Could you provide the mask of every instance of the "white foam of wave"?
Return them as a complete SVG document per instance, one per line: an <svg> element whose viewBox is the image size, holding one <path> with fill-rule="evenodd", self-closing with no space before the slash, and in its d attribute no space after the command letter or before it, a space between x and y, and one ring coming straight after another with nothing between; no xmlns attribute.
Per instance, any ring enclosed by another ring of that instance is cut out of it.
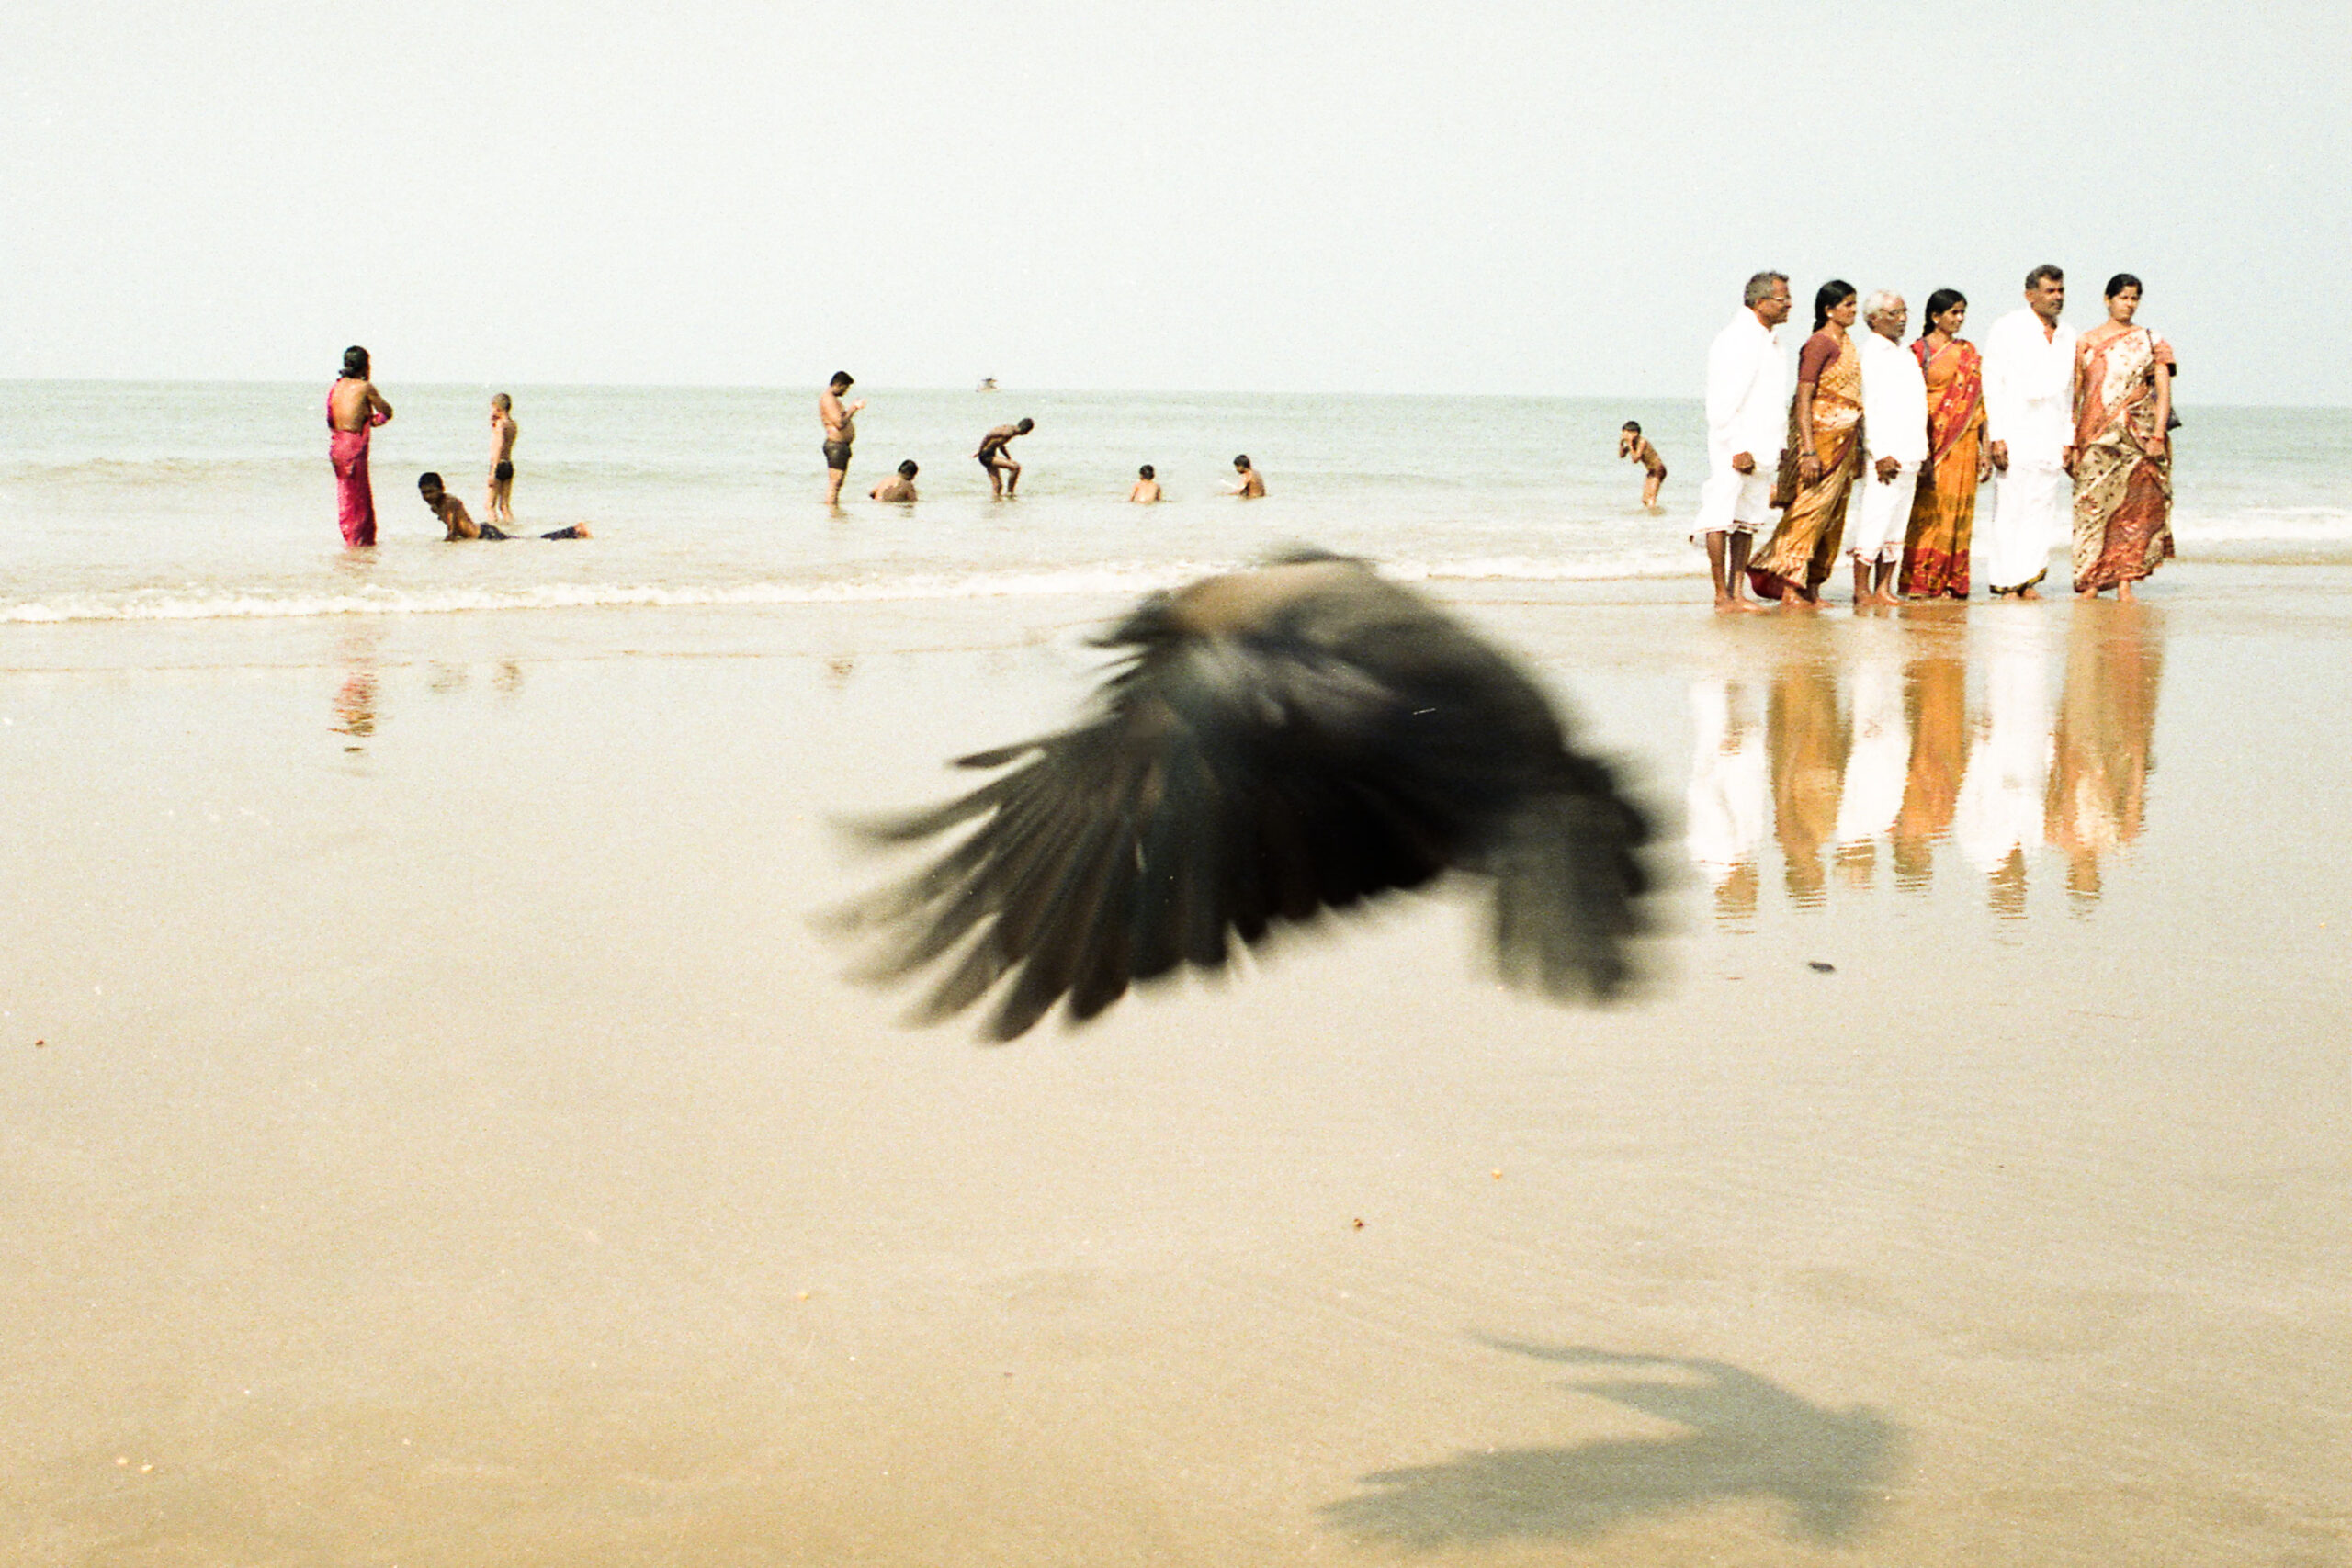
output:
<svg viewBox="0 0 2352 1568"><path fill-rule="evenodd" d="M2251 542L2322 543L2352 541L2352 511L2329 507L2244 508L2213 517L2177 512L2173 520L2176 537L2184 543L2247 543Z"/></svg>
<svg viewBox="0 0 2352 1568"><path fill-rule="evenodd" d="M307 593L164 592L59 596L0 605L0 623L47 624L100 621L185 621L438 615L503 611L614 607L751 606L1069 596L1135 597L1243 564L1236 561L1176 560L956 574L912 574L874 580L693 585L545 583L505 589L454 588ZM1381 570L1402 581L1575 581L1684 575L1696 570L1689 557L1640 553L1549 559L1515 556L1382 562Z"/></svg>
<svg viewBox="0 0 2352 1568"><path fill-rule="evenodd" d="M0 622L153 621L303 618L345 615L401 615L568 608L772 605L1099 594L1130 596L1174 586L1233 563L1171 562L1150 565L897 578L865 581L775 582L673 586L645 584L544 583L512 589L384 590L337 593L143 593L118 598L100 595L73 596L0 606Z"/></svg>

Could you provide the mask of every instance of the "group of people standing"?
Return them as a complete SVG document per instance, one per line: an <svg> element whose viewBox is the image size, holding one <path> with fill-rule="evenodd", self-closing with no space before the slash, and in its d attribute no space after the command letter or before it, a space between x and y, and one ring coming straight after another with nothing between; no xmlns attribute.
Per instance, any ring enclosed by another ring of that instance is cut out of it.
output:
<svg viewBox="0 0 2352 1568"><path fill-rule="evenodd" d="M2081 335L2063 323L2064 272L2045 264L2027 275L2024 306L1996 323L1982 352L1962 336L1969 302L1957 289L1938 289L1927 301L1927 330L1905 349L1908 303L1888 289L1861 299L1852 284L1832 279L1818 289L1792 398L1776 331L1793 309L1786 275L1761 271L1747 280L1742 307L1709 350L1706 395L1710 469L1693 533L1707 549L1718 610L1816 607L1841 550L1851 559L1856 607L1969 596L1976 491L1989 476L1996 489L1984 564L1994 594L2037 599L2052 549L2064 536L2071 479L2072 585L2086 597L2113 588L2122 599L2175 550L2169 525L2172 348L2133 320L2143 292L2139 278L2120 273L2105 288L2108 321ZM1780 512L1759 546L1755 536ZM1778 454L1770 473L1759 457Z"/></svg>

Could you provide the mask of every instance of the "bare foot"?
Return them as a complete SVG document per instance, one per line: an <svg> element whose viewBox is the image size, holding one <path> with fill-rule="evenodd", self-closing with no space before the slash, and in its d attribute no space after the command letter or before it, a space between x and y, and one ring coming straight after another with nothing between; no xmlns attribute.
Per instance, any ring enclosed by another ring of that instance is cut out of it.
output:
<svg viewBox="0 0 2352 1568"><path fill-rule="evenodd" d="M2118 584L2117 591L2119 603L2136 602L2132 583L2128 580Z"/></svg>

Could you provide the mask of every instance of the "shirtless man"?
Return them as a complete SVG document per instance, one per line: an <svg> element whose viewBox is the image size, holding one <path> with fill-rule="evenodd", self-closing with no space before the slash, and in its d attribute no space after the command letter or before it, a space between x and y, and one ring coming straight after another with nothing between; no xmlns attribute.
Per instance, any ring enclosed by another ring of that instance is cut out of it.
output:
<svg viewBox="0 0 2352 1568"><path fill-rule="evenodd" d="M993 497L1002 498L1013 495L1022 467L1010 457L1008 446L1011 440L1029 433L1034 427L1034 420L1023 416L1016 424L994 426L984 437L974 456L989 474Z"/></svg>
<svg viewBox="0 0 2352 1568"><path fill-rule="evenodd" d="M1267 493L1265 485L1248 455L1237 455L1232 462L1239 480L1229 491L1240 499L1263 498Z"/></svg>
<svg viewBox="0 0 2352 1568"><path fill-rule="evenodd" d="M511 457L520 428L512 416L511 396L502 392L492 398L490 423L492 434L490 477L486 500L485 519L494 522L514 522L510 498L514 473Z"/></svg>
<svg viewBox="0 0 2352 1568"><path fill-rule="evenodd" d="M1637 422L1627 421L1622 428L1619 453L1621 458L1637 461L1645 467L1646 475L1640 503L1647 510L1658 511L1657 498L1668 471L1665 464L1653 445L1646 440Z"/></svg>
<svg viewBox="0 0 2352 1568"><path fill-rule="evenodd" d="M1139 468L1137 480L1132 488L1128 499L1132 503L1158 503L1163 499L1161 489L1156 479L1155 468L1147 463Z"/></svg>
<svg viewBox="0 0 2352 1568"><path fill-rule="evenodd" d="M842 395L854 384L854 379L846 370L835 373L820 399L820 413L824 431L823 454L828 470L828 506L838 506L855 437L854 415L866 405L863 398L844 405Z"/></svg>
<svg viewBox="0 0 2352 1568"><path fill-rule="evenodd" d="M441 476L436 471L421 474L418 484L421 498L446 527L445 543L476 539L495 541L514 538L492 523L476 524L459 499L446 492ZM576 525L540 535L544 540L583 539L593 537L586 525Z"/></svg>
<svg viewBox="0 0 2352 1568"><path fill-rule="evenodd" d="M911 459L900 462L894 477L884 480L869 491L870 497L877 502L912 503L918 500L916 487L912 482L918 471L918 465Z"/></svg>

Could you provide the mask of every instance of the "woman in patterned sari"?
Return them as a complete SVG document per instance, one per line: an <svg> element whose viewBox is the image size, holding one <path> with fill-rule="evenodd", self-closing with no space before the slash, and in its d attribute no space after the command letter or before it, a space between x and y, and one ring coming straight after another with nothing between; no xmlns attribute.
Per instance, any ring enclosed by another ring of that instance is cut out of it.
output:
<svg viewBox="0 0 2352 1568"><path fill-rule="evenodd" d="M2169 344L2132 321L2143 294L2139 278L2120 273L2106 287L2109 320L2082 335L2077 349L2075 390L2075 433L2067 466L2075 484L2071 565L2076 594L2091 598L2110 586L2123 601L2133 598L2132 585L2176 552L2168 518L2171 496L2168 432L2174 356Z"/></svg>
<svg viewBox="0 0 2352 1568"><path fill-rule="evenodd" d="M1923 469L1908 525L1899 591L1908 598L1969 597L1973 520L1978 489L1990 471L1983 440L1984 425L1982 360L1976 347L1957 336L1965 321L1967 300L1956 289L1937 289L1927 304L1930 329L1912 347L1926 377L1929 412L1929 457Z"/></svg>
<svg viewBox="0 0 2352 1568"><path fill-rule="evenodd" d="M1813 334L1800 351L1797 389L1792 405L1788 440L1774 489L1773 503L1783 508L1780 522L1749 567L1749 580L1759 600L1778 598L1785 608L1818 608L1820 585L1829 575L1842 545L1847 506L1860 460L1861 384L1860 356L1847 334L1857 315L1857 292L1849 283L1833 279L1816 290Z"/></svg>

